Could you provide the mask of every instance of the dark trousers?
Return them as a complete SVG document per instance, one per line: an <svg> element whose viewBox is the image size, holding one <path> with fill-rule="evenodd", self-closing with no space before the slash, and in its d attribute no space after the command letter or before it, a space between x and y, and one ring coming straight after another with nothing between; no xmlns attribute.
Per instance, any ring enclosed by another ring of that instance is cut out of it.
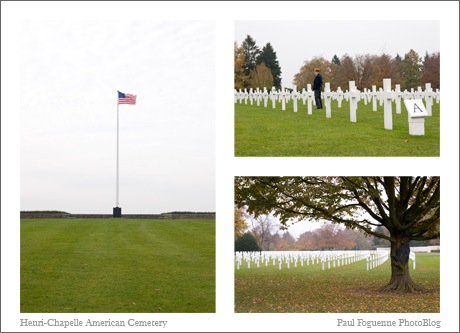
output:
<svg viewBox="0 0 460 333"><path fill-rule="evenodd" d="M315 103L317 108L320 109L322 108L321 94L321 90L316 90L314 91L315 99Z"/></svg>

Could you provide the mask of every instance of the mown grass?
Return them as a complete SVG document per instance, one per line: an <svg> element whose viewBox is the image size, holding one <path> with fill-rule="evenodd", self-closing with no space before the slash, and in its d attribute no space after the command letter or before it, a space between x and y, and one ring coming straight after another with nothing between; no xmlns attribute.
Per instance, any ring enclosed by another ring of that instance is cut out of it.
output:
<svg viewBox="0 0 460 333"><path fill-rule="evenodd" d="M93 312L113 313L166 312L178 313L187 312L215 312L215 220L151 220L129 219L37 219L35 220L21 220L20 300L21 312L70 313Z"/></svg>
<svg viewBox="0 0 460 333"><path fill-rule="evenodd" d="M276 312L299 313L440 313L440 261L439 254L416 254L416 269L412 270L412 262L410 262L410 273L413 280L429 290L425 293L402 294L377 292L376 290L388 282L390 278L390 264L389 260L383 264L367 272L365 261L361 261L353 264L322 270L319 264L287 269L278 270L278 266L263 266L257 268L253 264L249 270L244 264L239 270L235 269L235 312L246 312L269 313Z"/></svg>
<svg viewBox="0 0 460 333"><path fill-rule="evenodd" d="M409 129L407 111L401 101L401 114L396 114L394 102L392 110L393 130L388 130L384 128L383 106L378 106L376 112L372 111L372 102L365 105L363 101L358 102L357 123L350 122L349 103L344 100L340 109L337 101L332 101L332 118L325 118L325 109L316 110L313 104L312 115L308 115L307 106L298 101L298 112L293 112L293 101L288 103L284 112L279 102L274 110L270 101L265 109L262 102L258 108L255 102L251 105L237 102L235 106L235 156L311 156L316 157L327 156L440 156L440 105L434 103L432 110L433 115L425 118L425 136L419 136L409 135Z"/></svg>

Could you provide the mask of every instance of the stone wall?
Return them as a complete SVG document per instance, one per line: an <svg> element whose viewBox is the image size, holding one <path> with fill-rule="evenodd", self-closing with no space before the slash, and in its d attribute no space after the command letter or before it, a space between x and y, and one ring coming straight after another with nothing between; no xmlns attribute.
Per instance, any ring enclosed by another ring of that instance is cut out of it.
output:
<svg viewBox="0 0 460 333"><path fill-rule="evenodd" d="M132 219L215 219L215 213L208 213L200 214L195 214L122 214L121 218ZM113 218L113 214L80 214L58 213L36 213L20 212L20 219L54 218Z"/></svg>

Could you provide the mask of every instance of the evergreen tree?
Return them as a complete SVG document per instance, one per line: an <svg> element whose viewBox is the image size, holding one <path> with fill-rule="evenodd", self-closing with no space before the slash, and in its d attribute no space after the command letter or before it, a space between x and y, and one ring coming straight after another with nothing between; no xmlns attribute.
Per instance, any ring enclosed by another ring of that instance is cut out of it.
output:
<svg viewBox="0 0 460 333"><path fill-rule="evenodd" d="M270 69L273 80L273 85L277 89L281 89L281 69L278 62L276 53L270 43L267 43L262 49L261 53L259 55L256 61L258 65L264 63L266 67ZM266 88L270 89L269 87Z"/></svg>
<svg viewBox="0 0 460 333"><path fill-rule="evenodd" d="M404 81L402 89L410 90L412 88L416 88L420 85L420 81L422 73L422 64L421 59L417 52L412 49L407 53L406 53L402 62L402 76Z"/></svg>
<svg viewBox="0 0 460 333"><path fill-rule="evenodd" d="M260 251L260 248L255 237L250 233L248 232L236 239L235 244L235 251Z"/></svg>
<svg viewBox="0 0 460 333"><path fill-rule="evenodd" d="M341 61L340 60L336 54L335 53L331 61L332 64L339 66L341 65Z"/></svg>
<svg viewBox="0 0 460 333"><path fill-rule="evenodd" d="M245 56L246 62L244 66L245 70L245 74L249 76L251 71L255 69L256 67L257 61L256 63L257 58L260 53L260 49L257 47L256 42L250 35L247 35L246 39L242 42L242 48Z"/></svg>

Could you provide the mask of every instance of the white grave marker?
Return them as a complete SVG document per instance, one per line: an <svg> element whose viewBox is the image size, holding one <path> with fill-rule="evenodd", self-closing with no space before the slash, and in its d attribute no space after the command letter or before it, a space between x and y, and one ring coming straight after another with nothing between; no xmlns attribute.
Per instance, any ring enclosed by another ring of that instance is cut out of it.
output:
<svg viewBox="0 0 460 333"><path fill-rule="evenodd" d="M272 87L272 89L270 97L272 101L272 108L275 109L276 107L277 93L275 87Z"/></svg>
<svg viewBox="0 0 460 333"><path fill-rule="evenodd" d="M299 95L296 89L297 87L298 86L294 85L294 89L291 95L292 95L293 104L293 108L294 112L297 112L298 111L297 104L297 100L299 99Z"/></svg>
<svg viewBox="0 0 460 333"><path fill-rule="evenodd" d="M341 108L342 104L343 96L343 92L339 86L337 89L337 94L338 108Z"/></svg>
<svg viewBox="0 0 460 333"><path fill-rule="evenodd" d="M377 111L377 96L376 87L374 84L372 87L372 91L371 95L372 97L372 101L373 111Z"/></svg>
<svg viewBox="0 0 460 333"><path fill-rule="evenodd" d="M431 83L426 83L425 91L424 93L425 97L426 109L429 116L432 116L432 111L433 99L434 95L431 87Z"/></svg>
<svg viewBox="0 0 460 333"><path fill-rule="evenodd" d="M264 106L266 109L267 105L268 97L268 92L266 87L265 86L263 92L262 96L264 101Z"/></svg>
<svg viewBox="0 0 460 333"><path fill-rule="evenodd" d="M391 79L386 78L388 79L383 79L383 87L384 85L383 91L381 95L384 103L384 128L387 129L392 130L392 97L393 93L391 91Z"/></svg>
<svg viewBox="0 0 460 333"><path fill-rule="evenodd" d="M406 108L408 112L409 122L409 135L424 135L424 119L428 114L423 103L421 99L411 99L409 100L405 99L404 102Z"/></svg>
<svg viewBox="0 0 460 333"><path fill-rule="evenodd" d="M352 122L356 122L357 120L356 114L358 98L359 94L356 90L355 81L349 81L349 92L348 94L350 102L350 121Z"/></svg>
<svg viewBox="0 0 460 333"><path fill-rule="evenodd" d="M312 90L311 89L311 84L307 84L307 95L308 105L307 103L308 110L308 114L311 115L312 115L312 103L314 96L314 94Z"/></svg>
<svg viewBox="0 0 460 333"><path fill-rule="evenodd" d="M304 89L306 88L302 88L301 97L301 98L304 106L306 104L307 94L306 90Z"/></svg>
<svg viewBox="0 0 460 333"><path fill-rule="evenodd" d="M326 112L326 118L331 118L331 106L332 94L330 90L330 84L328 81L326 84L325 82L325 87L323 95L324 95Z"/></svg>
<svg viewBox="0 0 460 333"><path fill-rule="evenodd" d="M281 108L283 111L286 110L286 94L285 89L286 88L282 87L281 92L279 96L280 96L281 104L282 108Z"/></svg>
<svg viewBox="0 0 460 333"><path fill-rule="evenodd" d="M402 94L400 88L400 84L396 84L395 87L395 94L396 112L397 114L401 114L401 100Z"/></svg>

